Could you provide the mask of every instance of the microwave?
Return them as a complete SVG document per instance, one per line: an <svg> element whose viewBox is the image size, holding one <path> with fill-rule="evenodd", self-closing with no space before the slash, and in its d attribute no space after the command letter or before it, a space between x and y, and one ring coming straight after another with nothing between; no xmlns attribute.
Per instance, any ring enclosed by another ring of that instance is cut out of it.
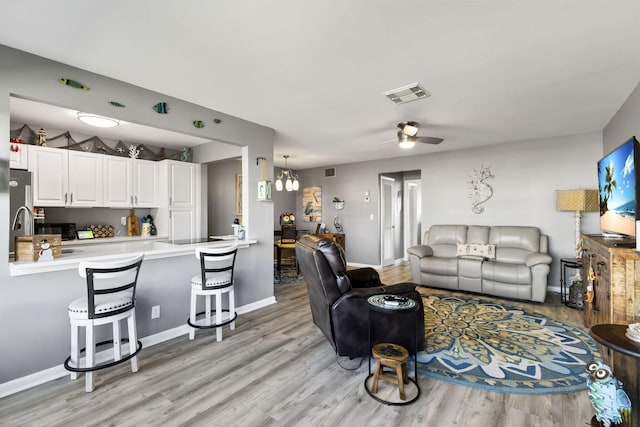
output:
<svg viewBox="0 0 640 427"><path fill-rule="evenodd" d="M76 223L35 223L35 234L60 234L63 241L76 239Z"/></svg>

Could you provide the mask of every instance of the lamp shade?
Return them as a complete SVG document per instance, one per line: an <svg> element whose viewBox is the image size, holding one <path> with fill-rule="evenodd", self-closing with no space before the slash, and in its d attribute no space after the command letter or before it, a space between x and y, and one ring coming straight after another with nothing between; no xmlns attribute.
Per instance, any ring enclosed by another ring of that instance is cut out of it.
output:
<svg viewBox="0 0 640 427"><path fill-rule="evenodd" d="M595 212L599 211L599 203L598 190L594 189L575 189L573 190L557 190L556 195L556 206L557 210L564 211Z"/></svg>

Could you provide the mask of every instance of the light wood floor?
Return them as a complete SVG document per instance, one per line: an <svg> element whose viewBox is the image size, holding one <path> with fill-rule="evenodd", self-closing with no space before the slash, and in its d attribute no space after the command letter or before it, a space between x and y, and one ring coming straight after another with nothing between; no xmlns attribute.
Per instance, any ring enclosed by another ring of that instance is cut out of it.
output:
<svg viewBox="0 0 640 427"><path fill-rule="evenodd" d="M295 285L275 285L277 304L239 316L235 332L225 329L222 343L215 342L215 330L198 332L193 342L185 336L145 349L140 354L140 371L132 375L127 364L97 373L95 392L84 393L84 378L74 381L64 378L0 400L0 426L74 426L97 425L124 426L173 426L178 425L209 426L221 421L224 425L253 426L505 426L588 426L593 411L585 391L570 394L532 395L501 394L453 385L420 377L421 397L409 406L395 407L378 403L365 393L363 384L368 368L366 362L352 372L338 366L332 347L312 322L305 286ZM550 295L546 304L522 304L529 308L582 328L581 312L567 308L557 302L558 297ZM386 269L381 273L386 284L410 280L410 271L405 265ZM343 365L355 362L341 357Z"/></svg>

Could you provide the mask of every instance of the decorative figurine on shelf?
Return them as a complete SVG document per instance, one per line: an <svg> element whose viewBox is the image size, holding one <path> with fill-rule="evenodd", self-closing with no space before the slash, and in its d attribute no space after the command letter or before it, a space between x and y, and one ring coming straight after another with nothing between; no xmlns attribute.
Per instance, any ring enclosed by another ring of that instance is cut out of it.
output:
<svg viewBox="0 0 640 427"><path fill-rule="evenodd" d="M38 143L37 141L38 146L42 146L45 147L46 145L46 138L47 140L46 130L42 128L41 127L37 133L38 135Z"/></svg>
<svg viewBox="0 0 640 427"><path fill-rule="evenodd" d="M587 381L589 398L596 412L595 419L606 427L610 427L611 423L618 424L624 422L630 425L631 413L631 401L625 392L622 388L622 384L618 379L614 377L609 366L599 361L592 361L587 364L586 368L589 374Z"/></svg>
<svg viewBox="0 0 640 427"><path fill-rule="evenodd" d="M338 216L336 215L333 222L337 233L343 233L343 228L339 222L338 221Z"/></svg>
<svg viewBox="0 0 640 427"><path fill-rule="evenodd" d="M127 218L127 226L128 236L139 236L140 234L140 222L135 213L135 209L131 209L130 214Z"/></svg>
<svg viewBox="0 0 640 427"><path fill-rule="evenodd" d="M128 150L129 156L131 158L135 159L139 158L140 152L137 148L136 146L131 145Z"/></svg>
<svg viewBox="0 0 640 427"><path fill-rule="evenodd" d="M42 239L40 246L41 248L38 253L39 257L38 256L38 261L50 261L54 259L53 256L53 252L48 241L49 240L44 239L43 241Z"/></svg>

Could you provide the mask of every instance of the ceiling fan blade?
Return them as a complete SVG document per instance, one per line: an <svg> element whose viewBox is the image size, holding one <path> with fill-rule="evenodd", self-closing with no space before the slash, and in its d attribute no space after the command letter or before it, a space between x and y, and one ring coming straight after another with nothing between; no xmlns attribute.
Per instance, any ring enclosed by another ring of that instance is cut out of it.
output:
<svg viewBox="0 0 640 427"><path fill-rule="evenodd" d="M431 144L438 144L444 141L445 140L441 138L429 137L413 137L412 139L416 142Z"/></svg>

